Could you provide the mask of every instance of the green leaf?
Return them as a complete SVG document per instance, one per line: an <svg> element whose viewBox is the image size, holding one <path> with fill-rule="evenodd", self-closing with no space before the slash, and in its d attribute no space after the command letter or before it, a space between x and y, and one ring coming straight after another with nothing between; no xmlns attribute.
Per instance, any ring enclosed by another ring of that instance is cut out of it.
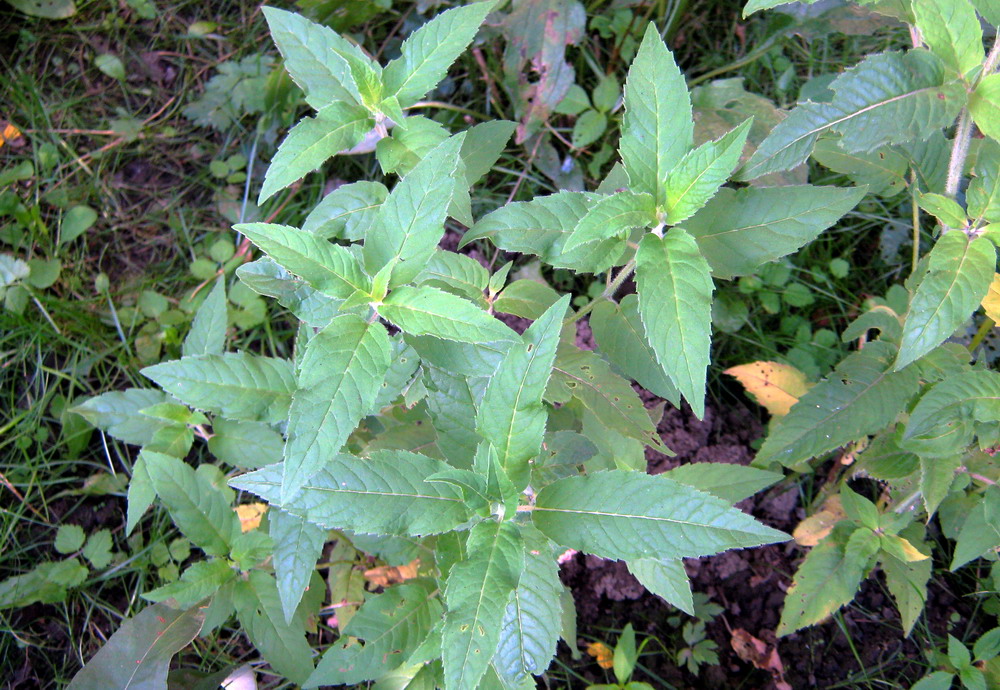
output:
<svg viewBox="0 0 1000 690"><path fill-rule="evenodd" d="M169 400L169 396L158 390L150 389L129 388L123 391L110 392L89 399L73 407L71 411L82 416L91 424L124 442L136 445L146 445L157 431L163 428L168 424L141 414L141 410Z"/></svg>
<svg viewBox="0 0 1000 690"><path fill-rule="evenodd" d="M628 72L624 92L625 112L619 149L632 191L653 194L659 207L666 199L665 182L668 174L690 148L693 140L693 124L691 104L685 80L654 25L650 24L647 28L639 49Z"/></svg>
<svg viewBox="0 0 1000 690"><path fill-rule="evenodd" d="M195 314L191 328L182 345L182 355L221 355L224 348L227 323L227 305L224 280L220 277Z"/></svg>
<svg viewBox="0 0 1000 690"><path fill-rule="evenodd" d="M958 437L944 448L943 454L950 455L953 448L956 453L971 441L973 431L972 422L994 423L1000 420L1000 373L986 370L952 373L923 395L910 415L901 443L902 447L913 452L933 451L941 447L937 440L952 433Z"/></svg>
<svg viewBox="0 0 1000 690"><path fill-rule="evenodd" d="M390 588L366 601L342 631L345 640L359 638L364 640L364 644L345 644L338 641L325 652L315 671L305 684L305 688L332 685L352 685L378 678L405 662L429 633L434 623L441 619L442 607L436 594L436 585L431 579L416 579Z"/></svg>
<svg viewBox="0 0 1000 690"><path fill-rule="evenodd" d="M359 143L374 124L367 110L345 101L337 101L321 109L315 117L303 119L291 129L271 160L258 199L258 204L262 204L276 193L317 169L327 160L343 150L350 149Z"/></svg>
<svg viewBox="0 0 1000 690"><path fill-rule="evenodd" d="M954 200L937 193L920 194L917 201L920 208L936 217L944 226L955 228L962 228L967 222L965 210Z"/></svg>
<svg viewBox="0 0 1000 690"><path fill-rule="evenodd" d="M379 314L407 333L415 335L428 335L464 343L486 343L499 340L515 340L517 335L501 322L463 298L431 287L401 287L393 291L378 308Z"/></svg>
<svg viewBox="0 0 1000 690"><path fill-rule="evenodd" d="M927 456L919 458L920 475L919 480L919 486L927 513L932 516L949 492L956 473L961 463L961 456L957 453L949 456Z"/></svg>
<svg viewBox="0 0 1000 690"><path fill-rule="evenodd" d="M328 457L324 465L287 504L281 504L280 497L282 465L275 465L237 477L229 482L234 488L249 491L295 515L328 529L343 529L370 534L423 536L445 532L465 522L469 517L461 493L456 487L438 482L425 482L425 478L448 469L448 464L418 454L400 450L376 451L366 460L344 454Z"/></svg>
<svg viewBox="0 0 1000 690"><path fill-rule="evenodd" d="M985 492L981 501L974 506L966 518L957 538L952 561L949 568L954 571L973 560L1000 546L1000 523L996 520L1000 512L1000 488L994 485Z"/></svg>
<svg viewBox="0 0 1000 690"><path fill-rule="evenodd" d="M718 462L699 462L681 465L665 472L663 476L678 482L709 493L732 503L736 503L783 479L782 474L751 467Z"/></svg>
<svg viewBox="0 0 1000 690"><path fill-rule="evenodd" d="M339 451L362 418L370 413L391 362L392 346L385 327L352 314L344 314L333 319L329 325L308 341L299 367L298 388L293 395L288 417L287 441L285 446L282 496L285 503L325 463L326 459Z"/></svg>
<svg viewBox="0 0 1000 690"><path fill-rule="evenodd" d="M669 173L665 181L666 195L664 204L667 211L666 223L674 225L684 221L705 205L718 191L721 186L729 177L739 162L752 122L751 117L716 141L707 142L686 154Z"/></svg>
<svg viewBox="0 0 1000 690"><path fill-rule="evenodd" d="M939 345L970 317L987 293L995 271L997 253L994 246L985 236L970 240L963 231L949 231L940 237L929 255L928 271L921 281L910 303L903 329L902 341L895 367L898 371Z"/></svg>
<svg viewBox="0 0 1000 690"><path fill-rule="evenodd" d="M896 349L888 343L878 341L867 343L863 350L852 353L839 364L831 376L811 388L772 429L753 463L761 466L773 460L789 467L818 456L852 441L882 430L891 423L918 389L918 374L914 371L892 372L892 363Z"/></svg>
<svg viewBox="0 0 1000 690"><path fill-rule="evenodd" d="M74 16L77 10L74 0L7 0L16 9L28 15L50 19L65 19Z"/></svg>
<svg viewBox="0 0 1000 690"><path fill-rule="evenodd" d="M877 508L871 501L852 490L847 485L842 485L839 492L839 497L844 511L848 518L864 526L873 531L879 529L879 513Z"/></svg>
<svg viewBox="0 0 1000 690"><path fill-rule="evenodd" d="M141 452L133 465L132 474L128 485L127 498L127 512L126 535L131 533L155 498L156 493L151 480L145 466L145 458Z"/></svg>
<svg viewBox="0 0 1000 690"><path fill-rule="evenodd" d="M226 559L213 559L196 562L186 569L179 580L143 594L143 598L149 601L158 602L175 599L180 607L188 609L215 593L222 586L236 578L237 573Z"/></svg>
<svg viewBox="0 0 1000 690"><path fill-rule="evenodd" d="M228 556L233 539L241 533L239 520L222 493L211 486L204 477L178 458L144 449L143 454L146 469L154 489L181 533L209 554L216 556Z"/></svg>
<svg viewBox="0 0 1000 690"><path fill-rule="evenodd" d="M525 331L520 343L514 344L491 377L479 407L476 419L476 429L483 438L491 442L497 451L500 464L519 490L527 486L529 471L528 461L540 452L548 414L542 400L554 364L563 319L568 308L570 295L566 295L551 307Z"/></svg>
<svg viewBox="0 0 1000 690"><path fill-rule="evenodd" d="M1000 145L989 139L983 140L976 158L974 169L974 178L970 181L966 194L969 215L972 219L972 227L978 227L987 222L993 223L1000 222Z"/></svg>
<svg viewBox="0 0 1000 690"><path fill-rule="evenodd" d="M469 256L452 252L439 250L433 253L427 264L414 280L414 284L437 287L470 300L481 306L486 306L483 294L490 279L488 272L479 262Z"/></svg>
<svg viewBox="0 0 1000 690"><path fill-rule="evenodd" d="M684 222L683 226L694 238L716 277L725 279L752 273L761 265L794 252L814 239L854 207L864 196L865 188L850 189L802 185L773 188L747 188L739 190L723 189L696 214Z"/></svg>
<svg viewBox="0 0 1000 690"><path fill-rule="evenodd" d="M497 649L506 609L512 592L516 588L524 566L524 553L520 531L512 524L487 521L478 524L470 531L466 547L467 557L451 568L445 589L446 612L442 634L442 656L446 686L451 690L475 690Z"/></svg>
<svg viewBox="0 0 1000 690"><path fill-rule="evenodd" d="M269 534L274 543L273 564L285 622L290 623L305 591L327 539L328 531L299 517L280 510L269 511Z"/></svg>
<svg viewBox="0 0 1000 690"><path fill-rule="evenodd" d="M162 604L155 604L144 609L132 618L125 620L102 648L92 657L67 686L67 690L134 690L166 687L169 667L173 655L189 644L200 631L204 620L204 611L194 608L183 612Z"/></svg>
<svg viewBox="0 0 1000 690"><path fill-rule="evenodd" d="M545 398L553 402L568 402L571 397L575 397L607 427L629 438L634 438L662 452L669 453L659 436L641 400L629 383L612 372L608 364L594 353L574 348L564 348L558 352Z"/></svg>
<svg viewBox="0 0 1000 690"><path fill-rule="evenodd" d="M768 135L737 175L739 179L750 180L769 173L792 169L805 162L821 134L832 131L843 135L838 144L848 152L869 151L886 144L896 144L927 139L935 131L952 123L965 102L965 87L959 82L945 80L940 63L925 51L915 49L906 53L890 52L873 55L840 75L830 85L836 96L829 102L818 103L806 101L798 105Z"/></svg>
<svg viewBox="0 0 1000 690"><path fill-rule="evenodd" d="M664 372L687 400L698 418L703 418L706 375L711 338L711 310L713 286L709 265L702 255L694 238L681 228L673 228L663 238L648 233L641 241L636 256L636 278L640 314L650 344Z"/></svg>
<svg viewBox="0 0 1000 690"><path fill-rule="evenodd" d="M88 560L95 569L104 569L111 563L113 542L110 531L106 529L101 529L91 534L82 552L83 556Z"/></svg>
<svg viewBox="0 0 1000 690"><path fill-rule="evenodd" d="M867 570L869 561L878 550L878 538L868 528L859 528L848 537L840 537L840 532L836 532L822 541L810 551L796 573L792 587L788 590L779 625L776 631L779 637L790 634L800 629L820 622L853 599Z"/></svg>
<svg viewBox="0 0 1000 690"><path fill-rule="evenodd" d="M197 355L155 365L143 369L141 373L155 382L167 392L190 406L232 419L273 423L283 421L287 415L292 393L296 386L291 361L242 353L226 353L221 355Z"/></svg>
<svg viewBox="0 0 1000 690"><path fill-rule="evenodd" d="M232 466L253 469L281 461L285 441L282 436L267 425L259 422L233 421L219 417L212 421L212 435L208 441L209 451L218 459ZM253 453L246 451L252 448Z"/></svg>
<svg viewBox="0 0 1000 690"><path fill-rule="evenodd" d="M787 535L763 525L719 498L664 477L630 471L614 470L558 480L539 491L531 514L534 525L547 536L561 545L606 558L625 560L655 557L672 559L707 555L734 548L743 548L787 540Z"/></svg>
<svg viewBox="0 0 1000 690"><path fill-rule="evenodd" d="M366 292L370 290L370 281L361 268L357 259L346 247L332 243L294 227L267 223L251 223L233 226L236 231L244 234L273 260L291 273L301 278L318 290L337 298L346 299L357 291Z"/></svg>
<svg viewBox="0 0 1000 690"><path fill-rule="evenodd" d="M668 400L677 407L680 403L680 394L661 367L649 342L639 313L638 298L635 294L625 296L618 305L609 301L602 301L593 309L589 321L598 349L616 368L654 394Z"/></svg>
<svg viewBox="0 0 1000 690"><path fill-rule="evenodd" d="M920 561L904 562L892 557L881 559L881 566L886 578L886 584L895 601L901 617L904 635L909 636L926 603L927 597L927 586L932 570L932 559L925 559ZM902 534L914 544L923 544L923 527L914 524L915 529L908 528Z"/></svg>
<svg viewBox="0 0 1000 690"><path fill-rule="evenodd" d="M947 66L957 71L959 76L964 75L982 64L985 56L983 45L983 32L974 7L968 0L922 0L911 3L916 26L923 40L934 54L938 56Z"/></svg>
<svg viewBox="0 0 1000 690"><path fill-rule="evenodd" d="M549 286L530 279L518 279L506 286L499 294L493 303L493 311L514 315L533 320L537 319L560 298L559 293Z"/></svg>
<svg viewBox="0 0 1000 690"><path fill-rule="evenodd" d="M445 140L429 153L399 182L379 208L373 225L365 239L363 254L366 268L373 275L384 266L395 260L399 262L392 269L390 288L409 282L422 270L434 252L444 233L444 222L456 183L455 178L459 163L459 153L465 134L459 134Z"/></svg>
<svg viewBox="0 0 1000 690"><path fill-rule="evenodd" d="M914 685L912 686L911 690L950 690L953 686L954 674L944 671L935 671L921 679Z"/></svg>
<svg viewBox="0 0 1000 690"><path fill-rule="evenodd" d="M822 165L831 170L848 176L856 186L867 186L869 193L885 197L893 196L907 187L907 176L910 164L906 157L893 148L883 147L870 151L848 152L838 144L837 139L822 137L816 145L812 157Z"/></svg>
<svg viewBox="0 0 1000 690"><path fill-rule="evenodd" d="M472 126L467 132L460 154L465 170L467 186L472 187L488 173L501 155L516 127L517 123L504 120L493 120Z"/></svg>
<svg viewBox="0 0 1000 690"><path fill-rule="evenodd" d="M410 35L400 49L401 55L387 65L384 73L385 93L396 97L403 107L411 105L432 89L446 76L448 68L472 41L486 16L496 4L495 0L488 0L445 11Z"/></svg>
<svg viewBox="0 0 1000 690"><path fill-rule="evenodd" d="M428 388L427 407L433 421L437 437L437 447L452 466L465 469L471 468L472 460L481 439L476 430L476 405L481 398L488 379L484 377L469 377L425 364L425 374Z"/></svg>
<svg viewBox="0 0 1000 690"><path fill-rule="evenodd" d="M992 74L983 78L970 97L969 104L969 112L977 126L982 132L996 141L1000 141L1000 74Z"/></svg>
<svg viewBox="0 0 1000 690"><path fill-rule="evenodd" d="M86 536L84 530L79 525L62 525L58 528L54 544L54 548L58 553L66 555L76 552L83 546Z"/></svg>
<svg viewBox="0 0 1000 690"><path fill-rule="evenodd" d="M607 128L608 120L606 114L593 110L586 110L579 117L574 124L571 136L571 144L574 148L583 149L601 138Z"/></svg>
<svg viewBox="0 0 1000 690"><path fill-rule="evenodd" d="M629 571L648 591L662 598L672 605L693 616L695 615L695 608L689 579L683 565L683 561L678 559L640 558L628 562Z"/></svg>
<svg viewBox="0 0 1000 690"><path fill-rule="evenodd" d="M646 193L636 193L624 190L602 198L592 205L573 230L564 245L564 251L570 251L588 243L598 242L625 234L634 227L646 227L656 222L656 209L653 196Z"/></svg>
<svg viewBox="0 0 1000 690"><path fill-rule="evenodd" d="M510 684L521 682L533 675L541 675L548 667L554 655L561 630L561 595L563 588L558 573L558 567L552 553L553 544L534 528L526 525L520 529L524 544L524 568L512 597L506 608L500 633L500 640L493 662L500 676Z"/></svg>
<svg viewBox="0 0 1000 690"><path fill-rule="evenodd" d="M389 195L388 189L380 182L361 181L343 185L328 194L314 207L303 223L302 230L324 239L338 238L353 241L364 239L373 224L379 207Z"/></svg>
<svg viewBox="0 0 1000 690"><path fill-rule="evenodd" d="M33 287L40 289L45 289L52 286L58 279L62 269L62 265L60 259L47 259L35 258L28 261L30 272L25 281Z"/></svg>

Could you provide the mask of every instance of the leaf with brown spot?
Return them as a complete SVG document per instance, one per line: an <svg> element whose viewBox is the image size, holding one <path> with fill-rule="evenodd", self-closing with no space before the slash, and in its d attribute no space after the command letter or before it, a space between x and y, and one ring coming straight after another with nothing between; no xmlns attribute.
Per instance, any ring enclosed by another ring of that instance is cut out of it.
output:
<svg viewBox="0 0 1000 690"><path fill-rule="evenodd" d="M801 396L807 392L810 386L804 374L793 366L771 361L756 361L746 364L732 367L723 372L736 378L758 403L765 407L771 415L780 417L785 415Z"/></svg>
<svg viewBox="0 0 1000 690"><path fill-rule="evenodd" d="M418 558L407 564L399 566L381 566L369 569L363 572L364 577L371 585L381 587L387 587L393 584L404 582L417 577L418 570L420 565L420 559Z"/></svg>
<svg viewBox="0 0 1000 690"><path fill-rule="evenodd" d="M260 524L262 517L269 507L266 503L257 503L243 504L235 507L234 509L240 521L241 531L245 533L258 528Z"/></svg>

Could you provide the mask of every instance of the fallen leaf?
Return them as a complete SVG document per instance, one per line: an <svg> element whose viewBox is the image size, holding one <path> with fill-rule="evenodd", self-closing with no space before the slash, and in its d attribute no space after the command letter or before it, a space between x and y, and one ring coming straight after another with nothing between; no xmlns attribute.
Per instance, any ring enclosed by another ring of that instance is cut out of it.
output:
<svg viewBox="0 0 1000 690"><path fill-rule="evenodd" d="M0 149L6 144L13 148L19 148L25 145L26 141L22 132L17 127L10 123L0 122Z"/></svg>
<svg viewBox="0 0 1000 690"><path fill-rule="evenodd" d="M381 566L369 569L364 571L363 575L368 582L375 586L386 587L397 583L401 583L416 577L420 563L419 557L408 564L399 566Z"/></svg>
<svg viewBox="0 0 1000 690"><path fill-rule="evenodd" d="M793 537L799 545L809 547L815 546L830 533L834 526L842 519L847 517L841 505L839 494L828 497L819 511L800 522L793 532Z"/></svg>
<svg viewBox="0 0 1000 690"><path fill-rule="evenodd" d="M730 645L743 662L751 663L756 668L769 672L774 680L776 690L791 690L791 686L783 678L784 668L776 647L770 645L740 628L732 630Z"/></svg>
<svg viewBox="0 0 1000 690"><path fill-rule="evenodd" d="M604 669L611 669L614 664L614 651L607 645L601 642L594 642L587 645L587 654L595 658L599 666Z"/></svg>
<svg viewBox="0 0 1000 690"><path fill-rule="evenodd" d="M264 503L251 503L237 506L235 510L240 520L242 533L258 528L262 517L269 507Z"/></svg>
<svg viewBox="0 0 1000 690"><path fill-rule="evenodd" d="M732 367L723 372L736 378L751 395L774 416L784 416L800 397L806 393L810 386L804 374L793 366L769 361L757 361L750 363Z"/></svg>
<svg viewBox="0 0 1000 690"><path fill-rule="evenodd" d="M1000 274L995 274L990 286L987 294L983 299L981 303L986 315L995 322L1000 323Z"/></svg>

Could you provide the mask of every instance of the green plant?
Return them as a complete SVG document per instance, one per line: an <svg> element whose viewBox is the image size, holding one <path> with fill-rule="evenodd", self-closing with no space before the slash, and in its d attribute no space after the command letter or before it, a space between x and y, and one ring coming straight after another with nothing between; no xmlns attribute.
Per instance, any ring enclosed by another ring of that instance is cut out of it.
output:
<svg viewBox="0 0 1000 690"><path fill-rule="evenodd" d="M611 665L618 683L613 684L590 684L586 690L652 690L652 686L645 682L631 681L638 660L649 639L644 640L642 644L637 647L635 633L630 623L622 631L611 655ZM602 662L601 666L607 668Z"/></svg>

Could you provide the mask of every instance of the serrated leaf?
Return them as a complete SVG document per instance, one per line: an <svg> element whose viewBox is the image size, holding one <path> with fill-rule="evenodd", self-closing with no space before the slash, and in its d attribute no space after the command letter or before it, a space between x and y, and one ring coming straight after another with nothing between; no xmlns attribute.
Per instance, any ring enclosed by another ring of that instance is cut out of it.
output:
<svg viewBox="0 0 1000 690"><path fill-rule="evenodd" d="M233 421L220 417L212 421L212 435L208 441L209 451L218 459L233 466L252 469L279 462L283 455L284 441L281 435L266 424L258 422Z"/></svg>
<svg viewBox="0 0 1000 690"><path fill-rule="evenodd" d="M1000 525L996 519L1000 512L1000 490L994 484L985 493L981 501L974 506L967 516L956 541L955 549L949 569L954 571L971 561L1000 546Z"/></svg>
<svg viewBox="0 0 1000 690"><path fill-rule="evenodd" d="M149 443L156 432L165 427L166 423L140 414L140 410L168 401L169 397L161 391L154 389L129 388L122 391L114 391L91 398L71 408L71 411L84 417L90 424L127 443L141 446Z"/></svg>
<svg viewBox="0 0 1000 690"><path fill-rule="evenodd" d="M113 542L110 531L106 529L101 529L91 534L87 540L82 552L83 556L90 562L93 568L101 570L107 567L110 563L112 559L112 552Z"/></svg>
<svg viewBox="0 0 1000 690"><path fill-rule="evenodd" d="M752 122L752 117L716 141L707 142L687 153L667 175L665 183L666 194L664 202L667 223L674 225L686 220L710 200L729 177L739 162Z"/></svg>
<svg viewBox="0 0 1000 690"><path fill-rule="evenodd" d="M145 460L141 451L133 466L127 492L126 535L131 533L155 498L156 493L145 466Z"/></svg>
<svg viewBox="0 0 1000 690"><path fill-rule="evenodd" d="M840 75L829 86L836 93L832 101L820 103L806 101L795 107L783 121L776 126L737 175L739 179L750 180L768 173L792 169L806 161L821 133L832 131L841 134L840 145L849 152L871 150L886 144L896 144L927 139L933 132L952 123L965 101L965 88L958 82L945 80L938 61L924 51L916 49L906 53L890 52L873 55Z"/></svg>
<svg viewBox="0 0 1000 690"><path fill-rule="evenodd" d="M517 335L501 322L463 298L431 287L405 287L395 289L378 308L379 314L407 333L418 336L425 335L466 343L486 343L498 340L515 340Z"/></svg>
<svg viewBox="0 0 1000 690"><path fill-rule="evenodd" d="M318 290L338 299L346 299L357 291L368 292L371 284L354 255L346 248L294 227L267 223L252 223L233 226L236 231L244 234L273 260L291 273L301 278Z"/></svg>
<svg viewBox="0 0 1000 690"><path fill-rule="evenodd" d="M691 146L693 138L693 124L691 103L684 77L659 35L655 26L651 23L647 28L635 58L628 72L624 92L625 112L619 149L632 191L653 194L659 207L666 198L665 182L668 174Z"/></svg>
<svg viewBox="0 0 1000 690"><path fill-rule="evenodd" d="M900 444L903 449L943 462L947 456L959 457L962 448L971 442L974 431L973 422L992 423L1000 420L1000 374L986 370L950 374L924 394L911 413ZM940 487L942 499L950 482Z"/></svg>
<svg viewBox="0 0 1000 690"><path fill-rule="evenodd" d="M184 462L174 457L144 449L143 454L146 469L154 489L181 533L209 554L216 556L228 556L233 541L241 532L239 520L231 509L222 493L213 488L205 478Z"/></svg>
<svg viewBox="0 0 1000 690"><path fill-rule="evenodd" d="M493 663L499 674L509 684L516 684L541 674L547 669L554 655L561 630L561 595L563 587L558 574L558 567L553 556L551 542L534 528L525 525L520 531L524 542L524 567L519 581L505 612L501 628L499 645L493 659Z"/></svg>
<svg viewBox="0 0 1000 690"><path fill-rule="evenodd" d="M220 277L195 314L191 327L182 345L182 355L221 355L224 349L227 323L227 305L224 280Z"/></svg>
<svg viewBox="0 0 1000 690"><path fill-rule="evenodd" d="M495 0L488 0L445 11L410 35L400 48L401 55L387 65L384 72L385 93L396 97L404 107L412 104L432 89L446 76L448 68L473 40L482 22L495 5Z"/></svg>
<svg viewBox="0 0 1000 690"><path fill-rule="evenodd" d="M788 413L791 408L809 389L809 384L805 375L793 366L777 362L759 361L728 368L723 372L736 378L758 403L765 407L772 416L779 417Z"/></svg>
<svg viewBox="0 0 1000 690"><path fill-rule="evenodd" d="M709 493L732 503L736 503L774 484L783 478L782 474L758 469L753 467L715 462L699 462L681 465L665 472L663 476L678 482Z"/></svg>
<svg viewBox="0 0 1000 690"><path fill-rule="evenodd" d="M302 230L324 239L338 238L353 241L361 240L366 236L374 221L378 208L388 198L389 191L382 183L368 181L361 181L343 185L328 194L316 205L303 222Z"/></svg>
<svg viewBox="0 0 1000 690"><path fill-rule="evenodd" d="M739 190L723 189L696 214L684 222L683 227L696 239L699 249L710 264L714 276L725 279L752 273L761 265L791 253L810 242L854 207L866 193L864 188L850 189L802 185L774 188L747 188Z"/></svg>
<svg viewBox="0 0 1000 690"><path fill-rule="evenodd" d="M537 319L560 298L559 293L549 286L530 279L518 279L506 286L497 296L493 304L494 311L514 315L533 320Z"/></svg>
<svg viewBox="0 0 1000 690"><path fill-rule="evenodd" d="M315 671L303 687L308 688L330 685L355 684L378 678L405 662L420 643L425 639L434 623L441 618L442 607L436 595L436 586L432 580L419 579L389 588L366 601L341 632L346 638L362 638L365 644L344 644L338 641L325 652Z"/></svg>
<svg viewBox="0 0 1000 690"><path fill-rule="evenodd" d="M961 76L980 66L984 59L983 32L974 7L968 0L922 0L911 3L916 27L930 50Z"/></svg>
<svg viewBox="0 0 1000 690"><path fill-rule="evenodd" d="M446 612L442 634L442 656L446 687L450 690L475 690L493 657L499 643L501 627L510 596L516 587L524 567L524 554L520 531L511 523L498 523L491 520L478 523L470 532L466 547L467 557L450 568L445 589Z"/></svg>
<svg viewBox="0 0 1000 690"><path fill-rule="evenodd" d="M919 195L917 201L920 208L936 217L942 225L953 228L962 228L966 223L966 214L964 210L955 200L937 193L925 193Z"/></svg>
<svg viewBox="0 0 1000 690"><path fill-rule="evenodd" d="M490 378L476 416L476 429L483 438L491 442L497 451L499 462L519 490L527 486L529 470L528 461L540 452L548 414L542 399L551 374L564 317L569 304L569 295L565 295L526 330L520 342L513 345Z"/></svg>
<svg viewBox="0 0 1000 690"><path fill-rule="evenodd" d="M589 321L598 350L619 370L652 393L668 400L675 406L680 406L680 394L661 367L649 342L639 313L638 298L635 294L625 296L618 305L609 301L601 301L592 311Z"/></svg>
<svg viewBox="0 0 1000 690"><path fill-rule="evenodd" d="M318 291L290 273L268 257L263 257L252 262L239 266L236 272L242 283L255 292L276 298L279 304L286 307L298 318L312 327L320 328L326 325L339 311L344 302Z"/></svg>
<svg viewBox="0 0 1000 690"><path fill-rule="evenodd" d="M421 536L445 532L465 522L469 516L460 491L455 487L438 482L424 482L425 478L450 468L444 462L402 450L375 451L366 459L341 454L327 458L324 465L287 504L282 504L280 498L282 465L274 465L237 477L229 482L234 488L249 491L292 514L329 529L346 529L360 533Z"/></svg>
<svg viewBox="0 0 1000 690"><path fill-rule="evenodd" d="M903 562L894 558L883 558L880 563L886 578L886 583L900 613L904 636L909 636L926 603L927 597L927 586L932 570L932 559L927 559L910 562ZM902 534L912 540L922 544L923 527L916 525L904 530Z"/></svg>
<svg viewBox="0 0 1000 690"><path fill-rule="evenodd" d="M176 601L180 607L188 609L213 594L222 586L236 578L237 573L226 559L213 558L192 564L181 574L180 579L142 595L144 599L154 602L160 602L172 599Z"/></svg>
<svg viewBox="0 0 1000 690"><path fill-rule="evenodd" d="M290 361L244 353L226 353L221 355L197 355L155 365L143 369L141 373L160 385L164 390L190 406L224 416L230 419L274 423L285 420L292 394L296 386L293 368Z"/></svg>
<svg viewBox="0 0 1000 690"><path fill-rule="evenodd" d="M646 227L656 222L656 210L654 198L651 194L634 192L623 190L612 195L600 198L586 213L580 220L564 244L564 251L571 251L586 244L597 242L625 234L634 227Z"/></svg>
<svg viewBox="0 0 1000 690"><path fill-rule="evenodd" d="M940 237L929 254L928 272L924 275L911 301L904 323L902 341L895 367L898 371L939 345L967 320L986 294L996 268L996 251L994 245L985 236L970 240L963 231L949 231Z"/></svg>
<svg viewBox="0 0 1000 690"><path fill-rule="evenodd" d="M337 101L321 109L315 117L303 119L292 128L275 153L267 170L257 203L262 204L276 193L317 169L330 158L343 150L350 149L360 142L373 125L370 115L364 108L345 101Z"/></svg>
<svg viewBox="0 0 1000 690"><path fill-rule="evenodd" d="M662 598L670 604L693 616L695 615L693 596L688 576L680 559L643 558L629 561L628 566L630 573L650 592Z"/></svg>
<svg viewBox="0 0 1000 690"><path fill-rule="evenodd" d="M427 264L414 280L415 285L427 285L440 288L471 300L480 306L487 306L483 294L490 279L488 272L478 261L469 256L452 252L439 250L432 254Z"/></svg>
<svg viewBox="0 0 1000 690"><path fill-rule="evenodd" d="M328 531L299 517L280 510L269 512L269 534L274 543L273 563L278 590L285 622L290 623L299 604L325 544Z"/></svg>
<svg viewBox="0 0 1000 690"><path fill-rule="evenodd" d="M447 139L433 149L399 182L379 208L373 226L366 237L363 253L365 266L372 275L394 260L399 262L392 269L390 288L409 282L421 271L435 250L444 232L444 222L455 187L460 151L464 138L464 133Z"/></svg>
<svg viewBox="0 0 1000 690"><path fill-rule="evenodd" d="M488 379L484 377L466 377L448 370L425 366L425 372L428 382L427 406L437 434L437 446L451 465L458 468L467 469L471 468L476 449L481 439L476 430L476 409L485 389Z"/></svg>
<svg viewBox="0 0 1000 690"><path fill-rule="evenodd" d="M468 187L472 187L490 171L505 148L517 125L516 123L504 120L493 120L475 125L467 130L460 154L465 167L466 182Z"/></svg>
<svg viewBox="0 0 1000 690"><path fill-rule="evenodd" d="M615 470L558 480L539 491L531 514L533 524L548 537L561 545L606 558L626 560L654 557L672 559L707 555L734 548L743 548L787 540L787 536L760 523L721 499L662 476L651 476L640 472Z"/></svg>
<svg viewBox="0 0 1000 690"><path fill-rule="evenodd" d="M862 350L851 354L840 363L831 376L812 387L773 428L758 453L754 465L763 465L774 460L785 466L792 466L830 451L849 442L880 431L890 424L918 389L918 374L914 371L892 372L895 348L886 342L869 342Z"/></svg>
<svg viewBox="0 0 1000 690"><path fill-rule="evenodd" d="M67 524L59 527L57 531L53 546L58 553L66 555L76 552L82 547L86 538L84 530L78 525Z"/></svg>
<svg viewBox="0 0 1000 690"><path fill-rule="evenodd" d="M856 186L867 186L869 193L885 197L893 196L907 187L907 175L910 165L909 160L894 148L884 147L869 151L848 152L838 144L836 139L824 137L820 139L813 150L812 157L822 165L835 172L847 175Z"/></svg>
<svg viewBox="0 0 1000 690"><path fill-rule="evenodd" d="M971 95L969 101L969 112L977 126L982 132L996 141L1000 141L1000 74L992 74L983 78Z"/></svg>
<svg viewBox="0 0 1000 690"><path fill-rule="evenodd" d="M681 228L673 228L663 238L648 233L641 241L636 256L636 278L640 314L650 344L664 372L677 387L699 419L703 418L706 375L711 337L711 306L714 287L708 263L701 254L694 238Z"/></svg>
<svg viewBox="0 0 1000 690"><path fill-rule="evenodd" d="M981 144L973 170L974 176L970 182L966 192L966 200L972 227L979 227L985 223L1000 222L1000 145L986 138Z"/></svg>
<svg viewBox="0 0 1000 690"><path fill-rule="evenodd" d="M293 395L288 417L287 441L285 445L282 496L285 502L325 463L326 459L339 451L362 418L370 413L391 361L392 346L385 327L377 322L369 322L356 315L346 314L334 318L328 326L309 340L299 367L298 388Z"/></svg>
<svg viewBox="0 0 1000 690"><path fill-rule="evenodd" d="M173 655L189 644L200 631L204 620L204 612L196 608L180 611L163 604L153 604L124 622L101 649L92 657L67 686L67 690L134 690L166 687L168 672Z"/></svg>

